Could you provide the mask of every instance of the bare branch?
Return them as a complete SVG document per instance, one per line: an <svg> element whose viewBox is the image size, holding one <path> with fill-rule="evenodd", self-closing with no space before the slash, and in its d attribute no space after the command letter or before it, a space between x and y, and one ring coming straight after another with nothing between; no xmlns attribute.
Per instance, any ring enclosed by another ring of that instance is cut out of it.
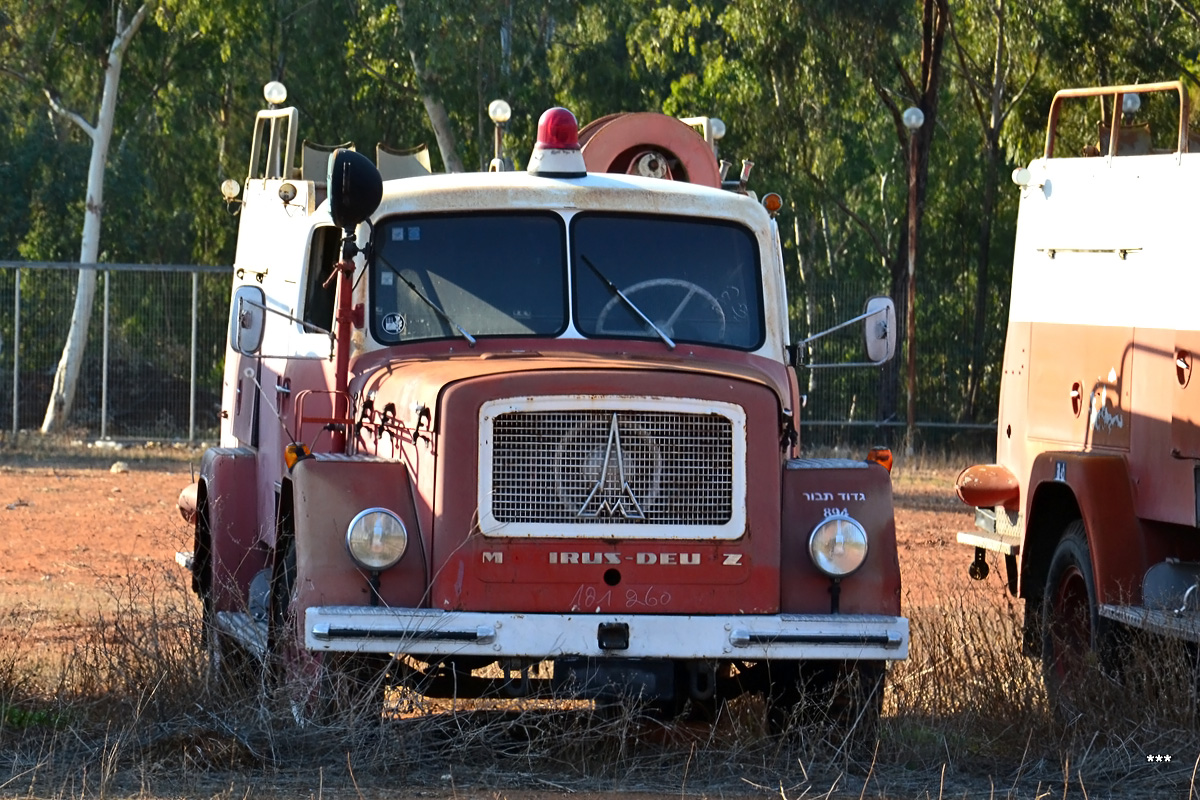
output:
<svg viewBox="0 0 1200 800"><path fill-rule="evenodd" d="M803 172L818 188L821 192L845 214L865 233L871 242L877 254L886 261L889 254L888 250L879 239L876 233L869 223L860 216L840 197L830 190L824 181L807 167Z"/></svg>
<svg viewBox="0 0 1200 800"><path fill-rule="evenodd" d="M1002 127L1004 122L1011 113L1018 105L1022 97L1030 86L1037 74L1042 52L1040 46L1034 53L1035 61L1021 88L1013 94L1011 98L1008 106L1001 115L1000 127Z"/></svg>
<svg viewBox="0 0 1200 800"><path fill-rule="evenodd" d="M75 124L91 138L94 140L97 134L96 128L78 113L63 106L55 94L48 88L44 88L43 91L49 103L51 110L58 116Z"/></svg>
<svg viewBox="0 0 1200 800"><path fill-rule="evenodd" d="M979 67L967 52L958 35L956 27L952 19L949 25L950 36L955 47L960 72L967 84L973 104L982 125L986 128L987 120L987 114L982 101L980 83L977 78Z"/></svg>
<svg viewBox="0 0 1200 800"><path fill-rule="evenodd" d="M921 91L898 57L894 58L894 65L905 87L908 96L913 102L917 102L921 96Z"/></svg>
<svg viewBox="0 0 1200 800"><path fill-rule="evenodd" d="M124 7L118 8L117 32L109 51L109 59L122 56L125 50L148 14L149 4L143 2L128 25L123 25Z"/></svg>
<svg viewBox="0 0 1200 800"><path fill-rule="evenodd" d="M24 73L18 71L4 64L0 64L0 73L7 74L25 83L30 84L34 83L33 79Z"/></svg>
<svg viewBox="0 0 1200 800"><path fill-rule="evenodd" d="M896 131L898 140L902 146L907 143L908 134L906 128L903 123L902 112L888 91L880 84L876 78L872 77L871 81L877 95L888 109L893 121Z"/></svg>
<svg viewBox="0 0 1200 800"><path fill-rule="evenodd" d="M1180 0L1171 0L1173 6L1183 14L1191 19L1195 23L1200 25L1200 12L1199 12L1189 4L1180 3Z"/></svg>

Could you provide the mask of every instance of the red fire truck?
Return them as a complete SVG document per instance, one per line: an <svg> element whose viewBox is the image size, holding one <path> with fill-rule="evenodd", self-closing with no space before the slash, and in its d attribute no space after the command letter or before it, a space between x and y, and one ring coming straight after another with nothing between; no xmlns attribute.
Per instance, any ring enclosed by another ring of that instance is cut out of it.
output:
<svg viewBox="0 0 1200 800"><path fill-rule="evenodd" d="M569 110L546 111L527 170L433 175L423 154L377 150L377 163L349 148L296 147L296 111L285 107L258 113L247 184L222 189L240 219L228 338L220 446L206 452L197 483L181 495L181 511L195 523L195 552L183 555L201 600L214 673L224 677L270 663L307 711L340 707L348 690L380 701L385 684L433 697L517 696L551 692L606 701L633 695L666 713L705 708L744 692L762 693L779 721L804 700L806 685L853 710L876 714L886 663L907 657L910 632L901 611L888 452L859 460L799 458L797 348L790 343L776 194L759 201L746 187L750 164L733 180L714 152L718 121L639 113L607 116L579 130ZM875 297L851 324L865 335L865 363L883 363L895 349L894 307Z"/></svg>
<svg viewBox="0 0 1200 800"><path fill-rule="evenodd" d="M1200 161L1188 132L1188 92L1179 82L1059 91L1051 107L1044 155L1013 174L1021 192L997 434L997 464L970 466L957 478L958 497L976 508L977 530L957 538L976 552L970 574L981 580L988 575L987 551L1003 555L1008 591L1025 599L1025 642L1030 655L1041 654L1050 690L1058 693L1094 651L1106 662L1114 635L1129 626L1200 642L1197 604L1200 596L1200 383L1191 385L1193 362L1200 349L1200 328L1188 287L1192 286L1190 198ZM1064 141L1067 101L1108 112L1098 131L1093 117L1088 144L1075 147ZM1161 142L1154 138L1149 117L1164 129Z"/></svg>

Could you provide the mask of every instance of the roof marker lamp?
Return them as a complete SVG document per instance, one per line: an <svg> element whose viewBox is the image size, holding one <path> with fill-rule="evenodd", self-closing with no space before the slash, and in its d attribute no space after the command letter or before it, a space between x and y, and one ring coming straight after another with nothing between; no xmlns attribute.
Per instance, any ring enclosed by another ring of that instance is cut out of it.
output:
<svg viewBox="0 0 1200 800"><path fill-rule="evenodd" d="M362 511L354 517L347 529L346 538L347 549L353 561L363 568L373 572L380 572L394 566L407 550L408 536L405 525L394 512L381 508L371 508Z"/></svg>
<svg viewBox="0 0 1200 800"><path fill-rule="evenodd" d="M286 102L287 96L287 90L283 83L274 80L265 84L263 88L263 95L270 108L273 108Z"/></svg>
<svg viewBox="0 0 1200 800"><path fill-rule="evenodd" d="M1123 120L1127 125L1141 108L1142 102L1139 93L1127 93L1122 96L1122 106Z"/></svg>
<svg viewBox="0 0 1200 800"><path fill-rule="evenodd" d="M503 135L506 124L510 119L512 111L510 106L504 99L498 99L491 102L488 107L488 113L495 126L494 133L494 157L489 167L489 171L504 171L511 169L511 165L506 163L504 155Z"/></svg>
<svg viewBox="0 0 1200 800"><path fill-rule="evenodd" d="M875 446L870 449L867 455L866 462L878 464L883 467L890 473L893 466L893 456L890 448L879 446Z"/></svg>
<svg viewBox="0 0 1200 800"><path fill-rule="evenodd" d="M586 168L578 140L578 124L574 115L566 108L556 107L544 112L539 119L536 144L528 166L528 172L536 176L555 178L578 178L586 176Z"/></svg>
<svg viewBox="0 0 1200 800"><path fill-rule="evenodd" d="M778 214L781 209L783 204L781 196L777 193L771 192L763 196L762 204L769 214L773 219Z"/></svg>
<svg viewBox="0 0 1200 800"><path fill-rule="evenodd" d="M300 460L311 457L311 451L305 444L294 442L287 445L284 450L284 456L285 464L290 472Z"/></svg>

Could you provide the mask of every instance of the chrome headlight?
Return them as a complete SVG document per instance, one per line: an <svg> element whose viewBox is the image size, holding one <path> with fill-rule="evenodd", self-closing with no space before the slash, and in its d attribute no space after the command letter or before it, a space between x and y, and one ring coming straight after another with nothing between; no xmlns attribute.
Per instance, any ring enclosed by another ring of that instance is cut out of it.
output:
<svg viewBox="0 0 1200 800"><path fill-rule="evenodd" d="M825 518L811 533L809 543L810 556L817 568L830 577L837 578L845 577L859 568L865 560L868 549L868 541L866 533L862 525L849 516L837 515Z"/></svg>
<svg viewBox="0 0 1200 800"><path fill-rule="evenodd" d="M394 512L381 508L370 508L361 512L354 517L347 529L346 544L351 558L359 565L369 570L381 571L389 568L398 562L407 548L408 538L406 527Z"/></svg>

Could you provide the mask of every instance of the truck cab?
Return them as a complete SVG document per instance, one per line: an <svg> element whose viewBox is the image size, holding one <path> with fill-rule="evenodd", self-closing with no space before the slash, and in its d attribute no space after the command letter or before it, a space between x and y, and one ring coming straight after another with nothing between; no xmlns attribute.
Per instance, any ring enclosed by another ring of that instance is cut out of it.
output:
<svg viewBox="0 0 1200 800"><path fill-rule="evenodd" d="M1130 627L1200 642L1196 605L1200 592L1200 384L1191 384L1195 353L1200 352L1200 327L1190 292L1195 246L1191 239L1190 197L1200 172L1200 155L1190 130L1188 93L1180 82L1061 90L1052 102L1044 155L1014 172L1020 200L997 435L997 463L970 466L957 477L957 496L976 509L977 530L958 534L959 542L973 549L972 577L987 578L989 551L1003 557L1008 592L1025 599L1025 643L1028 653L1041 656L1050 692L1063 696L1095 654L1108 666L1116 633ZM1095 138L1078 148L1064 143L1064 107L1100 107L1105 117L1088 128Z"/></svg>
<svg viewBox="0 0 1200 800"><path fill-rule="evenodd" d="M287 677L304 709L339 707L349 695L380 700L386 684L435 697L519 696L551 692L605 702L637 696L667 714L707 708L742 693L761 693L780 727L815 683L828 689L831 702L878 714L885 665L908 655L908 623L902 614L888 459L800 458L796 351L789 334L777 196L759 199L716 158L710 126L648 113L607 116L580 130L567 109L546 111L527 170L433 175L406 162L401 177L349 148L335 149L313 170L292 168L295 114L284 108L260 113L246 186L225 189L241 221L231 305L220 446L205 454L198 482L180 498L184 516L194 521L193 585L203 601L211 661L221 673L235 650ZM891 301L875 298L851 324L862 328L867 361L882 364L894 351L895 323Z"/></svg>

